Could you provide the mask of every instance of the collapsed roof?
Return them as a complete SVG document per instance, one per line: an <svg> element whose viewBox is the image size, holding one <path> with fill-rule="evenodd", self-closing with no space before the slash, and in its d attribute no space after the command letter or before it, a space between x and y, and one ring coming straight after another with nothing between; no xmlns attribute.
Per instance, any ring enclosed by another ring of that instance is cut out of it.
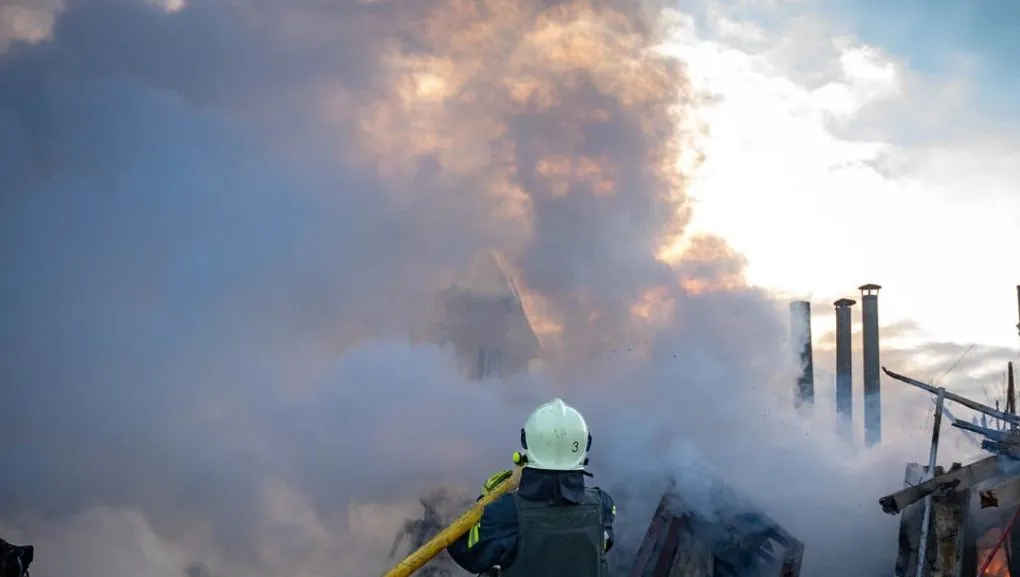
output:
<svg viewBox="0 0 1020 577"><path fill-rule="evenodd" d="M629 575L635 577L799 577L804 545L762 511L721 482L716 482L708 502L693 506L675 486L664 493L654 514Z"/></svg>

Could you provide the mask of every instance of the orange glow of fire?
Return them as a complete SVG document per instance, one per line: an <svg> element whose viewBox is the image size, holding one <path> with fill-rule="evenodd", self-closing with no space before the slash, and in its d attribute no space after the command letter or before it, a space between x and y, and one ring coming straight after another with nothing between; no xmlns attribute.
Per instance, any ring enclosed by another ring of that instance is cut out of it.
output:
<svg viewBox="0 0 1020 577"><path fill-rule="evenodd" d="M978 577L1010 577L1010 573L1006 561L1004 546L1000 546L995 552L991 560L988 564L984 575ZM1001 535L1001 531L997 528L991 528L984 536L979 539L979 544L987 544L993 546L999 542ZM977 570L980 570L982 566L986 563L993 550L989 547L983 548L979 546L977 554Z"/></svg>
<svg viewBox="0 0 1020 577"><path fill-rule="evenodd" d="M1001 547L996 552L994 557L988 565L986 572L984 573L984 577L1010 577L1010 575L1003 550ZM991 551L990 549L984 549L978 551L978 562L983 565Z"/></svg>
<svg viewBox="0 0 1020 577"><path fill-rule="evenodd" d="M657 286L646 289L639 301L633 304L630 309L631 314L639 318L652 322L666 322L671 319L675 309L675 299L670 295L668 287L660 286Z"/></svg>

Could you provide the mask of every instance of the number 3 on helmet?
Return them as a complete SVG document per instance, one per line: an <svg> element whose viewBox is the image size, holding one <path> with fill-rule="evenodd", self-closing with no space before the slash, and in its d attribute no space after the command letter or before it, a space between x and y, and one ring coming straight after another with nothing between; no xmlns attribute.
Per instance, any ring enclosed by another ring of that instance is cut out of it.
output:
<svg viewBox="0 0 1020 577"><path fill-rule="evenodd" d="M557 398L536 408L528 417L521 431L521 443L527 454L526 466L537 469L557 471L570 471L583 470L588 462L587 454L591 446L591 436L587 425L582 415L575 409Z"/></svg>

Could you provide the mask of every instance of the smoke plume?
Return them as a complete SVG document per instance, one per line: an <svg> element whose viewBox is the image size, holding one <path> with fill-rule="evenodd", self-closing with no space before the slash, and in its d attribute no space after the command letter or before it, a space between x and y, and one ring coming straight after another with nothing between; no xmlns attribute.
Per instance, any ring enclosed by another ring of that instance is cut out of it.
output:
<svg viewBox="0 0 1020 577"><path fill-rule="evenodd" d="M0 377L6 417L0 422L0 531L7 540L35 543L37 577L369 575L384 571L395 534L422 509L418 498L443 485L467 495L493 470L506 465L527 411L557 395L584 410L594 431L593 473L620 501L618 562L625 565L670 474L695 495L710 470L746 493L807 544L806 576L875 573L892 567L896 520L882 516L875 500L901 482L903 456L898 445L861 456L840 447L822 415L808 421L787 412L792 378L785 309L742 281L743 260L718 239L687 237L685 182L697 164L697 97L680 64L655 50L665 37L656 6L634 0L188 0L69 0L42 41L12 44L0 57L0 220L4 278L0 291ZM428 322L434 296L492 249L506 258L545 349L545 370L484 385L463 380L448 350L408 338Z"/></svg>

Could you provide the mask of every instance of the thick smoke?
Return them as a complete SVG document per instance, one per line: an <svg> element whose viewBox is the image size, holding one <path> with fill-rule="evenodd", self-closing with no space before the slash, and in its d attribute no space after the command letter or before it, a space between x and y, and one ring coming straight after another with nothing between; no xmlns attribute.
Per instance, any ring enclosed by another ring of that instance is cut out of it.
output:
<svg viewBox="0 0 1020 577"><path fill-rule="evenodd" d="M0 531L6 539L37 544L36 576L378 575L404 519L422 512L417 498L443 485L469 489L507 461L527 410L556 394L584 409L595 431L593 472L620 499L620 559L641 537L667 473L677 476L695 500L707 472L713 469L807 542L806 575L879 573L892 567L896 519L882 517L875 500L901 481L903 457L895 449L858 456L834 442L825 418L803 420L787 412L792 375L785 310L742 282L743 261L717 239L683 236L689 208L678 159L695 151L696 134L685 132L698 106L679 64L655 52L661 38L652 6L631 1L411 0L192 0L186 5L135 0L68 1L47 41L13 45L0 59L0 236L5 269L0 302L0 378L6 415L0 424ZM406 337L427 320L435 292L456 279L478 255L495 248L509 261L546 347L548 366L541 374L482 385L462 380L448 352Z"/></svg>

